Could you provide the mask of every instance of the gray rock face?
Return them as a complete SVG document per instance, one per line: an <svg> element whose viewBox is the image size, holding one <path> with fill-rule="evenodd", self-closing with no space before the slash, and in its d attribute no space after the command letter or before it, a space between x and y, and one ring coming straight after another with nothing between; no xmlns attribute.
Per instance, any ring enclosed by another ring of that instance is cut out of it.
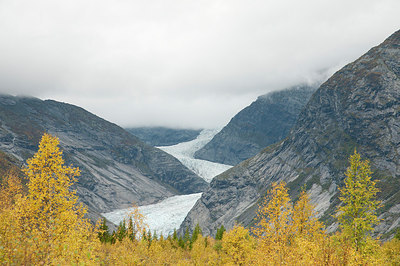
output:
<svg viewBox="0 0 400 266"><path fill-rule="evenodd" d="M81 168L81 175L76 186L78 196L90 209L96 212L107 212L115 209L130 207L133 201L140 205L153 203L170 196L204 191L209 186L206 182L184 166L175 158L164 152L146 144L116 125L106 121L76 106L49 100L44 101L34 98L16 97L0 95L0 150L17 158L22 162L33 155L38 150L38 143L43 133L47 132L59 138L61 147L67 164L72 164Z"/></svg>
<svg viewBox="0 0 400 266"><path fill-rule="evenodd" d="M193 228L198 222L206 234L215 234L216 228L222 224L229 229L237 221L247 225L252 224L258 202L273 181L287 181L292 198L298 194L301 186L305 186L322 219L332 229L336 228L332 216L338 203L338 187L343 184L345 170L348 165L348 157L357 149L364 159L369 159L374 172L373 177L379 179L378 187L382 190L378 198L383 201L383 206L379 211L380 217L384 219L376 229L376 233L382 233L384 238L391 235L400 222L400 156L400 30L391 36L380 45L372 49L353 63L349 64L336 73L315 92L301 114L295 126L291 131L287 139L277 144L270 146L255 156L214 178L210 187L190 212L180 228Z"/></svg>
<svg viewBox="0 0 400 266"><path fill-rule="evenodd" d="M200 134L201 130L185 129L176 129L161 127L138 127L136 128L127 128L125 130L134 135L146 143L152 146L167 146L174 145L179 143L193 140Z"/></svg>
<svg viewBox="0 0 400 266"><path fill-rule="evenodd" d="M285 138L295 123L300 112L308 101L312 94L317 88L316 86L300 85L281 91L274 92L258 97L257 100L234 116L228 124L206 145L195 153L195 158L207 160L230 165L234 165L255 155L264 148Z"/></svg>

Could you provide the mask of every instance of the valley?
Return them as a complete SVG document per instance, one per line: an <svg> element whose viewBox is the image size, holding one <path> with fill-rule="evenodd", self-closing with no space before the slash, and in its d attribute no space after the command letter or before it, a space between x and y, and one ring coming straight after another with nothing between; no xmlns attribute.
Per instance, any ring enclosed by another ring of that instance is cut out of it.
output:
<svg viewBox="0 0 400 266"><path fill-rule="evenodd" d="M360 1L23 1L0 0L0 242L0 265L290 265L400 265L400 37L399 20L400 0Z"/></svg>
<svg viewBox="0 0 400 266"><path fill-rule="evenodd" d="M146 221L151 231L166 236L173 233L174 229L178 229L183 220L199 198L201 197L201 193L195 193L193 194L173 196L154 204L139 206L139 210L146 216ZM233 167L229 165L220 164L193 158L194 153L201 148L212 139L219 130L217 129L205 129L200 132L196 139L187 142L183 142L175 145L158 147L178 159L184 165L208 182L215 176ZM102 214L105 218L117 225L124 219L126 219L132 208L125 208Z"/></svg>
<svg viewBox="0 0 400 266"><path fill-rule="evenodd" d="M37 151L40 138L46 132L58 137L66 163L80 168L81 172L77 182L74 186L81 202L89 208L89 216L94 224L97 220L100 213L128 207L134 202L141 205L156 203L164 199L177 195L199 193L203 191L208 187L208 183L186 167L177 159L163 151L145 143L122 128L95 115L77 106L50 100L42 100L37 98L6 95L0 95L0 150L6 154L15 158L17 167L24 166L25 162Z"/></svg>

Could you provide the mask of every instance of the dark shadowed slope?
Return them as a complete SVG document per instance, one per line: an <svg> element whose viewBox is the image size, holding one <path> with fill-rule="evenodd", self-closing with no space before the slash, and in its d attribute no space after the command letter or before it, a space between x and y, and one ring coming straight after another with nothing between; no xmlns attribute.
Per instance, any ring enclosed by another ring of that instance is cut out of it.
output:
<svg viewBox="0 0 400 266"><path fill-rule="evenodd" d="M195 153L195 158L207 160L230 165L234 165L255 155L266 147L285 138L295 123L300 112L317 88L316 86L300 85L285 90L269 93L259 97L257 100L234 116L228 124L207 144L201 149Z"/></svg>
<svg viewBox="0 0 400 266"><path fill-rule="evenodd" d="M127 128L125 130L134 135L146 143L153 146L167 146L174 145L179 143L193 140L200 134L201 130L185 129L176 129L161 127L137 127L135 128Z"/></svg>

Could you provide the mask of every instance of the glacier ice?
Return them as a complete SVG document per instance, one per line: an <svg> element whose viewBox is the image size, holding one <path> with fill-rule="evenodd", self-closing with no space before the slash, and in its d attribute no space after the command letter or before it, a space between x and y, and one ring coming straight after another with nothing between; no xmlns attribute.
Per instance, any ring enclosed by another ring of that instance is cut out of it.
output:
<svg viewBox="0 0 400 266"><path fill-rule="evenodd" d="M170 146L162 146L158 148L163 150L178 159L183 164L208 182L211 182L212 178L221 173L227 170L233 166L229 165L226 165L198 159L194 159L194 153L208 143L219 131L219 129L206 129L201 132L197 138L191 141L185 142Z"/></svg>
<svg viewBox="0 0 400 266"><path fill-rule="evenodd" d="M165 236L172 234L174 229L178 229L183 220L199 198L202 196L201 193L173 196L158 203L144 206L139 206L139 210L146 216L146 222L152 232L154 231ZM180 143L175 145L158 147L168 153L175 157L186 166L208 182L211 182L213 177L231 168L232 166L207 161L193 158L195 152L201 148L211 140L219 131L218 129L206 129L201 132L197 138L191 141ZM105 218L117 225L133 210L129 208L127 209L122 209L102 214Z"/></svg>
<svg viewBox="0 0 400 266"><path fill-rule="evenodd" d="M146 222L152 232L156 231L158 235L162 234L165 236L171 235L176 227L177 230L187 214L201 196L202 193L197 193L195 194L181 195L168 198L158 203L139 207L140 212L146 216ZM128 215L132 210L132 207L127 209L122 209L107 213L103 213L103 216L110 221L118 225L124 218L126 219Z"/></svg>

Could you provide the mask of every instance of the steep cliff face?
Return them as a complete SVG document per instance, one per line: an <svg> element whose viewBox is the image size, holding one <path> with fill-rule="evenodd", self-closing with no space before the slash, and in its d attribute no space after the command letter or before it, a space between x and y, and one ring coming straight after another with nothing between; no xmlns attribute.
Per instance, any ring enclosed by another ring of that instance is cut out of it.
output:
<svg viewBox="0 0 400 266"><path fill-rule="evenodd" d="M198 222L206 234L215 234L216 228L222 224L231 229L235 221L248 225L252 223L259 199L263 196L272 182L282 180L287 182L292 197L298 194L301 186L305 185L320 216L328 225L334 222L332 216L338 203L338 187L343 184L344 172L348 164L347 159L356 147L363 157L370 160L374 172L373 176L380 180L379 185L381 192L378 197L383 201L383 206L378 213L383 220L376 230L388 236L399 226L400 218L400 48L400 30L391 36L380 45L372 49L353 63L349 64L336 73L317 90L299 116L297 123L286 139L265 149L260 153L215 178L208 189L190 212L180 228L188 227L193 228ZM334 225L329 228L335 229Z"/></svg>
<svg viewBox="0 0 400 266"><path fill-rule="evenodd" d="M161 199L174 195L200 192L205 190L208 186L206 182L184 166L175 158L160 150L145 144L132 135L116 125L106 121L78 107L72 105L49 100L44 101L34 98L0 95L0 150L15 157L22 162L35 153L42 134L47 132L58 137L67 163L80 167L82 173L75 188L81 201L88 205L91 210L98 212L105 212L120 208L128 207L134 202L141 204L153 203Z"/></svg>
<svg viewBox="0 0 400 266"><path fill-rule="evenodd" d="M274 92L258 97L257 100L234 116L228 124L207 144L201 149L195 153L195 158L207 160L230 165L234 165L255 155L267 146L272 144L285 138L295 123L300 112L308 101L312 94L317 88L314 86L300 85L285 90Z"/></svg>

